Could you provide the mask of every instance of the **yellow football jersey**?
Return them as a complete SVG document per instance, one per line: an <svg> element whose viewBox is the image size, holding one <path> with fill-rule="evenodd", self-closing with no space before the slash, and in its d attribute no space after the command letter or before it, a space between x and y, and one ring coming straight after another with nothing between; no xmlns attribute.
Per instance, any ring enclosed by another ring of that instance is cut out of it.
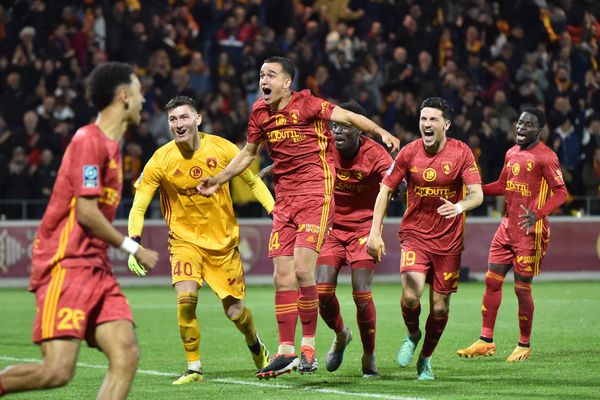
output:
<svg viewBox="0 0 600 400"><path fill-rule="evenodd" d="M202 133L199 149L189 158L185 158L174 141L169 142L157 150L146 165L135 185L137 190L152 197L159 188L161 211L170 231L170 238L186 241L208 250L222 250L231 248L239 244L239 227L235 217L228 183L224 184L216 193L209 197L205 197L197 193L197 187L203 178L214 176L224 169L239 152L238 147L224 138ZM264 185L254 174L247 170L240 174L248 184ZM274 202L271 195L267 203Z"/></svg>

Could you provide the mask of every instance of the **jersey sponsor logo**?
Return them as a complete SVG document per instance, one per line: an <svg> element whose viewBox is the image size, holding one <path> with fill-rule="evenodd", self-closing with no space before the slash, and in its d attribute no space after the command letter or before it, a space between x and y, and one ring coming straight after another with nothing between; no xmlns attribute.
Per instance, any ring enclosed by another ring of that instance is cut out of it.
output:
<svg viewBox="0 0 600 400"><path fill-rule="evenodd" d="M178 188L177 190L180 195L190 197L199 194L196 188L194 187L192 188Z"/></svg>
<svg viewBox="0 0 600 400"><path fill-rule="evenodd" d="M320 227L319 225L311 224L299 224L297 230L298 233L302 232L313 233L319 233L320 231Z"/></svg>
<svg viewBox="0 0 600 400"><path fill-rule="evenodd" d="M442 169L445 175L451 174L450 173L452 169L452 163L448 161L444 161L443 163L442 161Z"/></svg>
<svg viewBox="0 0 600 400"><path fill-rule="evenodd" d="M353 183L345 182L340 180L336 180L335 185L335 189L338 190L348 192L357 193L361 193L367 190L370 187L366 184L358 183Z"/></svg>
<svg viewBox="0 0 600 400"><path fill-rule="evenodd" d="M217 166L217 162L216 158L212 157L206 159L206 163L209 169L214 170Z"/></svg>
<svg viewBox="0 0 600 400"><path fill-rule="evenodd" d="M345 170L337 170L337 176L340 180L345 181L349 179L351 171Z"/></svg>
<svg viewBox="0 0 600 400"><path fill-rule="evenodd" d="M521 194L523 196L531 196L531 192L529 191L528 184L524 183L520 183L511 181L507 181L506 184L505 190L508 191L517 192Z"/></svg>
<svg viewBox="0 0 600 400"><path fill-rule="evenodd" d="M415 185L414 190L415 194L421 197L442 197L448 199L452 198L456 195L456 191L450 191L450 188L446 187L433 187L421 186Z"/></svg>
<svg viewBox="0 0 600 400"><path fill-rule="evenodd" d="M88 188L95 188L99 187L99 174L97 165L83 165L83 187Z"/></svg>
<svg viewBox="0 0 600 400"><path fill-rule="evenodd" d="M274 118L275 118L275 122L277 126L285 125L287 121L284 115L280 114L276 114Z"/></svg>
<svg viewBox="0 0 600 400"><path fill-rule="evenodd" d="M391 164L387 171L386 170L386 175L389 176L390 176L395 166L395 159Z"/></svg>
<svg viewBox="0 0 600 400"><path fill-rule="evenodd" d="M294 124L298 123L299 119L300 111L296 109L292 109L291 111L290 109L290 116L293 124L294 122Z"/></svg>
<svg viewBox="0 0 600 400"><path fill-rule="evenodd" d="M436 179L437 174L434 168L428 168L424 170L423 175L423 179L428 182L431 182Z"/></svg>
<svg viewBox="0 0 600 400"><path fill-rule="evenodd" d="M534 168L535 164L533 160L527 160L526 163L526 168L527 172L531 172Z"/></svg>
<svg viewBox="0 0 600 400"><path fill-rule="evenodd" d="M197 179L201 177L203 173L202 169L198 166L195 166L190 169L189 174L192 178Z"/></svg>
<svg viewBox="0 0 600 400"><path fill-rule="evenodd" d="M306 139L306 136L300 133L294 129L287 129L285 130L274 130L267 132L267 140L272 143L281 141L289 139L294 143L298 143Z"/></svg>
<svg viewBox="0 0 600 400"><path fill-rule="evenodd" d="M517 176L520 172L520 164L518 163L516 163L512 165L511 170L514 176Z"/></svg>

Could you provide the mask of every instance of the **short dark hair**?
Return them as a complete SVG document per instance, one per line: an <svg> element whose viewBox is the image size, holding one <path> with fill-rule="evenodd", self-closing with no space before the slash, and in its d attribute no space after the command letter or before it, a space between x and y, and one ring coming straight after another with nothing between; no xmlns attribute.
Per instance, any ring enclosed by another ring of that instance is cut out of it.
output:
<svg viewBox="0 0 600 400"><path fill-rule="evenodd" d="M442 112L442 116L447 120L452 119L453 109L449 102L444 99L437 97L431 97L426 99L422 103L420 107L420 112L424 108L433 108L438 109Z"/></svg>
<svg viewBox="0 0 600 400"><path fill-rule="evenodd" d="M280 56L273 56L265 59L263 63L277 63L281 65L284 72L289 75L292 81L294 80L295 74L295 69L293 64L288 58Z"/></svg>
<svg viewBox="0 0 600 400"><path fill-rule="evenodd" d="M537 119L538 124L538 128L540 129L544 128L544 127L546 123L546 119L544 113L540 110L536 108L530 107L523 109L523 113L528 113L534 115Z"/></svg>
<svg viewBox="0 0 600 400"><path fill-rule="evenodd" d="M131 75L134 74L133 68L128 64L120 62L107 62L101 64L94 68L89 77L87 88L89 97L93 105L98 111L102 111L111 104L116 93L117 88L121 85L128 85L132 83Z"/></svg>
<svg viewBox="0 0 600 400"><path fill-rule="evenodd" d="M351 102L345 102L338 105L342 108L360 115L367 116L367 112L366 111L361 105L354 101L349 101Z"/></svg>
<svg viewBox="0 0 600 400"><path fill-rule="evenodd" d="M195 111L198 112L198 108L195 100L190 97L186 96L183 96L179 95L181 96L176 96L169 101L165 106L165 111L166 109L167 113L180 106L187 105Z"/></svg>

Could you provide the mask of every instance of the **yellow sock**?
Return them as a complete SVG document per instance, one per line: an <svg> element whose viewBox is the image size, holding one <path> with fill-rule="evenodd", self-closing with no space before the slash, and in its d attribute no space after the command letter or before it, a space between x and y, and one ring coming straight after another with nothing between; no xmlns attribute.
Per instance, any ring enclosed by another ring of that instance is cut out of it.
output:
<svg viewBox="0 0 600 400"><path fill-rule="evenodd" d="M196 362L200 360L200 330L197 318L196 317L197 293L189 292L177 293L177 299L178 323L180 331L180 335L183 343L188 363Z"/></svg>
<svg viewBox="0 0 600 400"><path fill-rule="evenodd" d="M247 345L253 345L257 343L257 339L256 332L254 324L252 312L249 308L245 307L243 312L235 318L231 318L231 320L235 325L238 330L243 334Z"/></svg>

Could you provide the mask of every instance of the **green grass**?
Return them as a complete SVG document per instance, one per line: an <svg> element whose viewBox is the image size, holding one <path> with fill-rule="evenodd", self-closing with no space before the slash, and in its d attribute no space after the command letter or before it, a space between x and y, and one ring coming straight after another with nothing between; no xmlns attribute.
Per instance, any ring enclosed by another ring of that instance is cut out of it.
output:
<svg viewBox="0 0 600 400"><path fill-rule="evenodd" d="M453 295L449 323L432 360L436 380L432 382L417 382L415 362L402 370L395 365L396 351L405 334L399 307L400 286L377 284L374 293L378 313L377 354L381 379L365 380L361 378L360 361L362 350L356 324L350 286L341 286L338 291L346 322L354 332L354 340L349 347L341 368L335 373L328 373L324 367L325 355L334 336L320 320L316 347L322 364L320 370L311 376L294 373L267 382L254 379L254 366L240 334L226 318L216 297L207 288L201 291L198 310L202 333L201 350L206 379L204 383L173 387L170 382L187 368L178 333L174 291L170 288L126 288L138 327L137 332L142 352L139 369L167 373L173 376L152 375L139 370L130 395L130 399L291 399L402 398L415 397L429 399L480 399L484 398L537 399L560 398L586 399L599 398L600 380L598 351L600 324L597 308L600 304L600 282L540 282L534 284L535 313L532 358L524 362L509 364L505 360L516 344L518 337L516 298L511 283L507 281L494 337L499 350L495 356L476 359L463 359L455 356L455 350L473 342L479 336L482 283L461 283L459 294ZM13 363L12 359L40 359L39 348L30 342L31 328L35 308L33 295L23 290L1 289L0 296L0 369ZM103 378L106 362L103 354L84 345L79 358L80 363L74 379L67 387L50 391L13 395L14 399L93 399ZM257 327L271 352L276 351L277 335L273 303L273 289L269 286L250 286L246 303L254 312ZM426 317L421 315L422 329Z"/></svg>

